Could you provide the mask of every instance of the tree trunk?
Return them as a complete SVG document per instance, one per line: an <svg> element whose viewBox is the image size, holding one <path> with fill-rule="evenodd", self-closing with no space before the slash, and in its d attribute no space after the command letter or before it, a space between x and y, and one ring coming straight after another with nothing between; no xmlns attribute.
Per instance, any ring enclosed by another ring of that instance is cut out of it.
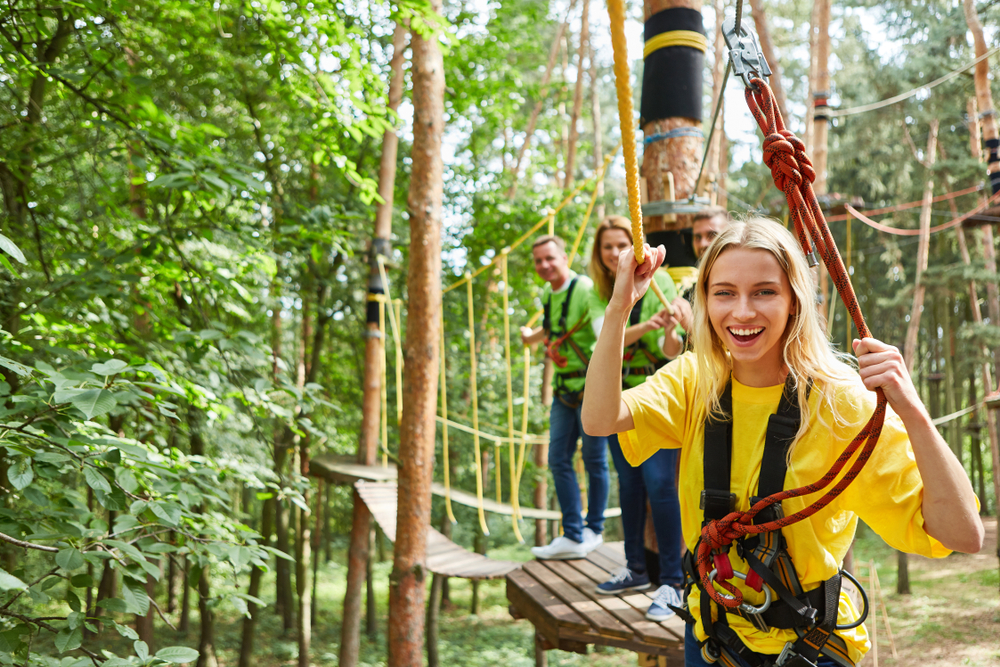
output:
<svg viewBox="0 0 1000 667"><path fill-rule="evenodd" d="M296 533L296 589L298 600L296 635L298 648L298 667L309 667L311 646L312 593L310 560L311 560L311 537L310 512L297 507L298 521L298 529ZM299 474L308 480L309 470L309 436L300 436L299 447ZM304 507L309 507L310 497L310 486L302 490Z"/></svg>
<svg viewBox="0 0 1000 667"><path fill-rule="evenodd" d="M186 556L182 556L182 579L183 583L181 605L178 622L178 630L181 635L186 635L190 627L190 596L191 586L189 580L189 562Z"/></svg>
<svg viewBox="0 0 1000 667"><path fill-rule="evenodd" d="M254 654L255 633L259 610L255 603L247 601L249 617L243 619L241 643L238 667L250 667ZM260 544L269 547L274 527L275 507L275 500L273 496L263 502L261 512L261 535ZM263 569L255 567L251 571L248 595L254 598L259 597Z"/></svg>
<svg viewBox="0 0 1000 667"><path fill-rule="evenodd" d="M513 199L516 194L519 177L525 155L530 146L540 113L547 95L549 83L557 60L564 35L568 27L569 15L575 5L576 0L570 0L570 5L567 11L566 19L559 25L551 47L545 72L542 78L539 96L532 111L522 144L513 165L511 183L507 193L507 199Z"/></svg>
<svg viewBox="0 0 1000 667"><path fill-rule="evenodd" d="M209 579L210 567L207 562L201 569L198 585L200 622L200 633L198 646L199 656L195 667L218 667L218 663L215 650L214 623L214 613L210 607L210 586Z"/></svg>
<svg viewBox="0 0 1000 667"><path fill-rule="evenodd" d="M831 4L831 0L816 0L816 33L815 37L816 45L815 77L812 88L814 109L812 131L812 160L816 173L814 189L817 194L827 193L828 131L828 120L824 114L827 98L830 88L829 63L830 41L829 31Z"/></svg>
<svg viewBox="0 0 1000 667"><path fill-rule="evenodd" d="M377 606L377 600L375 595L373 573L373 560L371 556L371 550L376 541L378 532L375 528L369 531L368 552L365 573L366 597L366 624L365 631L369 639L374 642L377 638L378 627Z"/></svg>
<svg viewBox="0 0 1000 667"><path fill-rule="evenodd" d="M348 567L339 658L340 667L356 667L359 659L362 591L370 577L371 515L355 490L350 543L348 549ZM380 331L377 303L371 300L368 306L366 335L361 434L358 450L358 463L375 466L380 436L381 402L381 370L385 332ZM377 255L389 256L398 146L398 137L394 129L384 132L379 177L379 194L383 201L378 206L370 258L369 293L376 298L385 292L377 262ZM394 111L398 109L403 95L403 69L407 32L406 25L397 24L393 37L393 54L390 64L388 108ZM375 629L369 621L367 634L372 635ZM370 610L374 602L369 592L368 603Z"/></svg>
<svg viewBox="0 0 1000 667"><path fill-rule="evenodd" d="M423 651L426 541L431 514L431 490L436 422L441 296L441 224L443 185L442 141L445 85L442 53L437 39L414 35L412 41L413 121L412 168L408 205L410 224L410 261L407 279L408 311L403 417L400 430L397 519L397 529L390 589L388 666L409 667L421 664ZM432 11L440 12L441 0L430 0Z"/></svg>
<svg viewBox="0 0 1000 667"><path fill-rule="evenodd" d="M903 353L907 370L912 376L916 356L918 337L926 287L923 275L927 268L929 252L930 223L934 183L932 170L936 160L939 120L931 120L924 165L928 173L923 193L920 221L914 294L905 340Z"/></svg>
<svg viewBox="0 0 1000 667"><path fill-rule="evenodd" d="M583 103L583 84L585 73L583 65L586 56L589 50L589 0L584 0L583 7L577 59L576 78L573 106L570 120L568 142L565 167L565 177L563 185L564 189L570 189L573 183L575 162L579 132L578 125Z"/></svg>
<svg viewBox="0 0 1000 667"><path fill-rule="evenodd" d="M314 524L312 535L312 575L311 584L312 588L311 595L313 603L311 607L310 620L311 627L315 627L317 619L317 593L320 556L325 518L326 500L329 486L323 478L319 478L317 485Z"/></svg>
<svg viewBox="0 0 1000 667"><path fill-rule="evenodd" d="M596 56L592 41L589 45L589 76L591 100L591 112L594 137L593 138L594 166L595 172L603 163L604 158L603 149L603 132L601 121L600 86L597 73ZM596 184L597 202L595 209L596 220L602 220L605 216L605 206L603 202L604 190L603 179ZM589 4L590 0L584 0Z"/></svg>
<svg viewBox="0 0 1000 667"><path fill-rule="evenodd" d="M713 133L709 139L710 143L706 163L706 170L710 172L716 169L715 180L720 189L716 191L718 197L724 196L722 192L724 185L722 162L725 154L724 116L725 112L724 100L720 103L719 98L722 93L723 78L726 71L727 51L722 30L722 25L725 14L724 0L713 0L713 5L716 16L715 34L713 48L714 58L712 72L712 86L711 109L714 114L716 105L720 104L717 120ZM715 202L720 205L719 200Z"/></svg>
<svg viewBox="0 0 1000 667"><path fill-rule="evenodd" d="M984 59L976 64L974 71L974 83L978 108L987 114L982 117L982 137L988 149L987 168L992 193L1000 192L1000 142L996 113L992 98L989 79L989 59ZM968 26L974 40L976 56L981 57L987 53L987 46L982 25L978 17L973 0L963 0L963 6Z"/></svg>
<svg viewBox="0 0 1000 667"><path fill-rule="evenodd" d="M287 633L294 628L294 597L291 579L291 566L288 560L277 557L275 566L276 576L275 580L276 606L282 618L282 632ZM275 497L275 548L285 554L292 555L289 545L289 503ZM279 425L276 430L274 449L274 471L281 481L285 479L284 474L288 448L286 444L286 437L288 433L283 425Z"/></svg>
<svg viewBox="0 0 1000 667"><path fill-rule="evenodd" d="M668 173L673 174L675 199L679 200L687 197L693 193L697 185L694 181L697 176L702 156L703 139L697 136L680 136L656 141L645 146L642 159L642 174L645 179L648 201L661 201L666 198L664 184ZM647 119L642 128L645 137L682 128L701 128L701 118L668 117L656 119ZM644 20L648 22L652 16L666 10L677 8L686 8L701 12L702 0L644 0ZM674 223L666 223L663 216L643 217L645 232L672 231L691 227L691 215L678 215Z"/></svg>
<svg viewBox="0 0 1000 667"><path fill-rule="evenodd" d="M428 667L440 667L440 662L438 648L438 642L439 620L445 576L434 573L433 577L427 609L427 618L426 623L427 631L426 646Z"/></svg>

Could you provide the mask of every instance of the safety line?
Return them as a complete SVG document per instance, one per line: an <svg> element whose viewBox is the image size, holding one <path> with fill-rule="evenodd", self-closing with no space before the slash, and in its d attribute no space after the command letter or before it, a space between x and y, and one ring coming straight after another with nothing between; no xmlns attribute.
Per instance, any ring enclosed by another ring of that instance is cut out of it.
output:
<svg viewBox="0 0 1000 667"><path fill-rule="evenodd" d="M489 531L485 516L483 504L483 477L482 462L478 422L478 401L474 306L472 284L472 278L467 272L466 277L469 330L470 340L469 344L470 362L470 386L473 426L475 430L473 434L474 444L478 513L481 529L484 535L489 536Z"/></svg>
<svg viewBox="0 0 1000 667"><path fill-rule="evenodd" d="M394 341L396 361L395 369L396 381L396 399L397 425L401 423L403 407L402 387L403 357L400 330L397 321L399 312L397 308L401 307L394 303L391 297L389 283L385 269L383 256L378 255L376 259L384 292L384 296L388 303L389 318Z"/></svg>
<svg viewBox="0 0 1000 667"><path fill-rule="evenodd" d="M932 420L932 424L936 426L946 423L977 410L985 404L980 402L976 404L950 414Z"/></svg>
<svg viewBox="0 0 1000 667"><path fill-rule="evenodd" d="M478 435L482 438L495 443L508 443L512 441L516 443L520 442L526 437L529 443L533 445L540 445L548 443L545 436L536 434L526 434L524 437L516 436L512 439L506 436L502 436L496 435L487 431L478 430ZM477 429L449 418L446 419L439 415L435 418L437 423L446 424L450 428L462 431L471 435L477 433Z"/></svg>
<svg viewBox="0 0 1000 667"><path fill-rule="evenodd" d="M386 336L385 315L385 309L386 303L384 299L379 301L379 320L382 348L380 376L381 374L381 389L380 393L381 405L381 434L382 464L383 468L388 467L388 419L387 415L388 411L387 388L387 349L385 343Z"/></svg>
<svg viewBox="0 0 1000 667"><path fill-rule="evenodd" d="M1000 51L1000 47L995 47L979 57L957 69L923 86L878 102L846 109L829 109L823 112L830 117L839 117L861 113L879 109L906 100L924 90L930 90L956 77L961 73L977 64L981 61Z"/></svg>
<svg viewBox="0 0 1000 667"><path fill-rule="evenodd" d="M922 205L922 200L914 201L882 208L869 210L863 212L869 216L909 209L917 207ZM932 199L932 203L953 199L968 194L978 192L984 189L983 183L978 185L937 196ZM846 219L850 216L846 213L827 217L827 222L836 221L841 221Z"/></svg>
<svg viewBox="0 0 1000 667"><path fill-rule="evenodd" d="M916 229L903 229L891 227L877 222L862 214L848 204L846 208L850 214L866 224L880 231L899 236L919 236L920 230ZM930 228L929 233L935 233L959 226L966 220L978 214L1000 199L1000 191L987 199L976 208L946 223Z"/></svg>
<svg viewBox="0 0 1000 667"><path fill-rule="evenodd" d="M448 427L449 423L448 416L447 393L446 350L444 328L444 311L442 307L441 312L440 360L441 406L442 415L437 419L443 422L442 427L442 450L446 513L450 522L455 525L457 521L453 512L451 500L450 468L449 433Z"/></svg>
<svg viewBox="0 0 1000 667"><path fill-rule="evenodd" d="M502 297L503 315L505 367L506 371L507 421L509 444L510 504L512 508L511 516L513 532L519 543L524 543L524 539L520 532L518 523L519 503L519 489L517 485L516 454L514 436L514 426L511 343L508 293L509 289L508 262L508 256L509 250L505 248L501 252L501 276L503 283ZM499 452L495 463L499 470L500 460Z"/></svg>

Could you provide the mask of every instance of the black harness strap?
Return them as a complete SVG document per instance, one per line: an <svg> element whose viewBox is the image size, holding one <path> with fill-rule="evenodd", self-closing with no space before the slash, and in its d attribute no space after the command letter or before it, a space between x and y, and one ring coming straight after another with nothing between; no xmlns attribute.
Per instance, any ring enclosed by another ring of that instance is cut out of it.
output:
<svg viewBox="0 0 1000 667"><path fill-rule="evenodd" d="M549 337L560 335L566 331L566 325L568 313L573 291L580 276L574 276L571 281L567 290L566 299L562 302L560 317L558 324L558 331L553 331L551 319L551 307L552 295L551 291L543 307L543 328Z"/></svg>
<svg viewBox="0 0 1000 667"><path fill-rule="evenodd" d="M720 399L721 414L712 414L706 420L705 424L703 468L705 487L702 492L700 505L704 512L703 526L712 520L722 519L735 509L736 495L730 492L732 435L732 387L730 381L726 386Z"/></svg>

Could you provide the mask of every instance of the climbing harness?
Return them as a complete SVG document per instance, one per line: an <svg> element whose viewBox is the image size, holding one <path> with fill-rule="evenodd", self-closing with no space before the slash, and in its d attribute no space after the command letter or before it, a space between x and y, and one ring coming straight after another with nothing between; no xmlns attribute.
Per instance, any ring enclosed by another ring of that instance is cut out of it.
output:
<svg viewBox="0 0 1000 667"><path fill-rule="evenodd" d="M624 390L630 387L626 380L629 376L651 376L669 361L662 355L656 355L641 337L631 345L626 348L623 355L622 385ZM632 308L629 317L629 326L634 326L641 323L642 306L645 296L644 294ZM648 363L641 366L633 366L632 362L638 354L645 356Z"/></svg>
<svg viewBox="0 0 1000 667"><path fill-rule="evenodd" d="M585 377L586 368L589 364L589 358L571 337L590 322L589 317L583 317L569 329L566 328L569 309L574 289L580 276L574 276L571 280L566 292L566 296L561 305L561 310L557 328L553 329L551 318L551 310L552 292L544 304L543 329L546 333L545 353L558 368L565 368L570 360L559 351L564 344L568 345L584 364L584 370L566 373L557 373L557 378L567 379L575 377Z"/></svg>
<svg viewBox="0 0 1000 667"><path fill-rule="evenodd" d="M714 550L708 585L714 593L714 584L734 577L745 580L747 586L766 595L759 607L744 602L733 608L713 603L713 597L701 580L694 557L689 552L684 561L689 586L697 586L702 593L700 612L707 638L703 650L717 659L727 652L735 654L755 667L766 664L744 644L729 626L726 614L739 615L752 623L758 631L767 632L774 628L795 630L800 639L789 643L774 664L813 665L821 652L845 667L852 667L846 645L833 631L859 625L868 614L867 598L861 620L850 626L836 626L842 578L850 573L839 572L808 593L802 589L780 530L753 534L735 540L737 554L750 566L748 573L734 572L728 555L732 544ZM720 398L721 414L710 415L705 422L703 465L705 485L699 505L704 512L703 526L722 520L735 511L736 496L730 489L733 423L732 416L732 384L730 380ZM788 450L799 428L801 417L794 380L790 375L785 384L776 413L769 417L760 468L757 494L749 499L754 506L763 498L781 492L785 481ZM782 517L781 503L775 503L762 508L753 519L756 524L775 521ZM713 605L716 609L716 621L711 620Z"/></svg>

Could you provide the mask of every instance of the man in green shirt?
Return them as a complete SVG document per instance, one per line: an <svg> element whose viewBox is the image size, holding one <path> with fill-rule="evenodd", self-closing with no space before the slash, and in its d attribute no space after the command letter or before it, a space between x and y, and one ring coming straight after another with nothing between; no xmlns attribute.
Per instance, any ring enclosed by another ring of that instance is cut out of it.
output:
<svg viewBox="0 0 1000 667"><path fill-rule="evenodd" d="M539 238L532 247L536 272L547 283L544 290L545 318L542 326L534 330L522 326L522 340L526 345L545 341L547 355L555 364L554 393L550 416L549 464L563 516L563 533L546 546L533 548L532 552L539 559L580 559L601 544L604 518L610 484L607 456L607 438L589 436L582 430L581 409L586 372L603 316L604 308L598 303L591 279L569 270L564 241L557 236L547 235ZM572 463L577 441L582 437L582 460L588 476L588 513L584 524L578 483Z"/></svg>

